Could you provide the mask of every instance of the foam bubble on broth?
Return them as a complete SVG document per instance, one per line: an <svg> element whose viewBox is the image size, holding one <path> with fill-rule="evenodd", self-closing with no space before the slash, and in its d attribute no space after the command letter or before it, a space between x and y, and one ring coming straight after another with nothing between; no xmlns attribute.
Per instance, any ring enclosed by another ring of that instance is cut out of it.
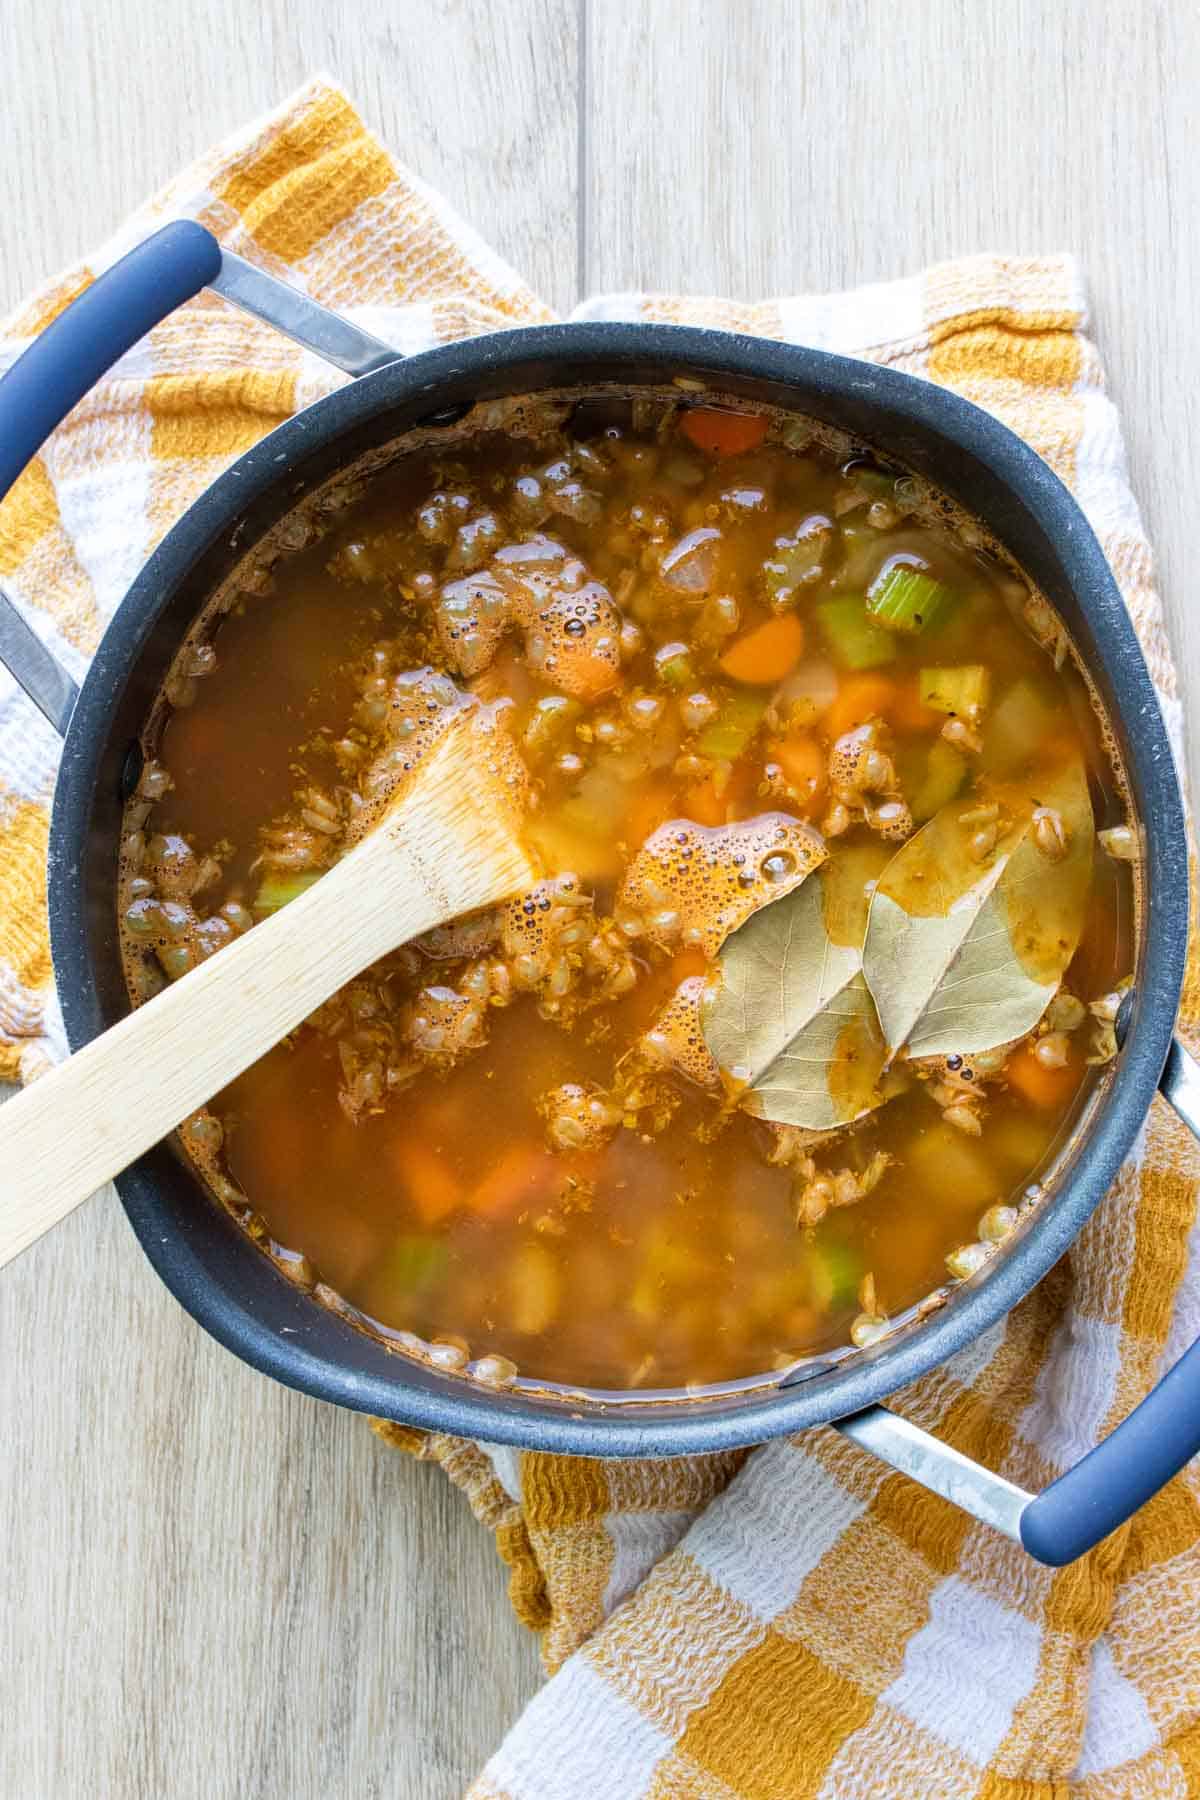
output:
<svg viewBox="0 0 1200 1800"><path fill-rule="evenodd" d="M619 894L618 908L644 919L648 938L666 948L680 937L714 956L724 938L768 900L789 893L825 858L825 846L819 834L794 818L772 813L719 827L700 826L684 819L671 820L652 833L630 864Z"/></svg>

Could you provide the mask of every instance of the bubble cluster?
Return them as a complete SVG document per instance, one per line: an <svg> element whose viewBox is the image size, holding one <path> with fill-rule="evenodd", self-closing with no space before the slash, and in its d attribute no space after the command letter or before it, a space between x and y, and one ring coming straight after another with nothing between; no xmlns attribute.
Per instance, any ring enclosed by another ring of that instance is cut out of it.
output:
<svg viewBox="0 0 1200 1800"><path fill-rule="evenodd" d="M537 1100L537 1110L545 1121L547 1143L552 1150L560 1152L593 1151L602 1148L614 1135L621 1123L621 1110L595 1082L567 1082L549 1090Z"/></svg>
<svg viewBox="0 0 1200 1800"><path fill-rule="evenodd" d="M716 955L724 939L766 902L792 890L825 859L825 843L815 831L790 816L775 812L721 826L707 827L676 819L654 830L629 866L618 897L618 911L644 919L647 937L667 950L681 942L698 945L710 958Z"/></svg>
<svg viewBox="0 0 1200 1800"><path fill-rule="evenodd" d="M401 1035L422 1059L434 1067L449 1068L467 1052L480 1046L487 1037L486 1008L478 1001L445 985L430 985L420 991L402 1016Z"/></svg>
<svg viewBox="0 0 1200 1800"><path fill-rule="evenodd" d="M484 570L448 582L442 588L434 608L434 619L441 648L447 664L469 680L489 667L512 621L511 599L505 589L490 571Z"/></svg>
<svg viewBox="0 0 1200 1800"><path fill-rule="evenodd" d="M576 699L593 699L619 680L621 617L606 586L591 577L586 564L548 536L537 535L499 548L490 567L445 583L435 603L434 616L441 649L449 666L468 679L482 673L493 661L503 637L515 628L523 633L525 656L531 668L551 686Z"/></svg>
<svg viewBox="0 0 1200 1800"><path fill-rule="evenodd" d="M529 666L551 685L573 698L591 700L615 685L620 676L620 640L621 618L607 589L599 581L589 581L576 592L561 594L540 611L526 635L525 648Z"/></svg>
<svg viewBox="0 0 1200 1800"><path fill-rule="evenodd" d="M702 1028L701 1008L710 977L695 974L682 981L666 1004L651 1030L642 1040L643 1051L653 1060L673 1068L681 1075L702 1087L715 1089L721 1085L720 1067L708 1047Z"/></svg>

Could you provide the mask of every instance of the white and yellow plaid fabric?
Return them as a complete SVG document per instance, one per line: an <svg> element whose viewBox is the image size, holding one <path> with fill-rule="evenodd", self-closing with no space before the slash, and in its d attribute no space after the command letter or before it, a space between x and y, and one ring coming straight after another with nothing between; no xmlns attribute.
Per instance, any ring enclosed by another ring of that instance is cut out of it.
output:
<svg viewBox="0 0 1200 1800"><path fill-rule="evenodd" d="M386 1440L441 1462L497 1537L518 1615L541 1633L550 1679L471 1789L473 1800L1039 1800L1180 1800L1200 1791L1200 1474L1191 1469L1082 1564L1054 1573L823 1429L746 1454L650 1463L603 1463L497 1450L380 1426ZM155 329L75 411L0 508L0 581L77 676L146 552L224 465L281 419L340 381L329 369L208 295ZM408 351L487 329L546 320L549 312L436 198L392 163L335 87L316 80L271 118L200 160L97 255L25 306L0 333L2 367L102 268L167 216L199 216L231 246ZM954 387L1016 428L1072 486L1100 535L1133 616L1178 749L1181 706L1150 563L1077 272L1069 260L977 257L848 294L746 305L628 295L589 301L576 316L653 318L722 326L865 356ZM1038 1488L1072 1463L1129 1410L1200 1329L1200 1155L1160 1105L1119 1181L1064 1262L1007 1320L961 1356L896 1399L899 1410L1014 1481ZM0 678L0 1074L29 1077L62 1048L49 986L42 865L57 743L9 681ZM1192 962L1181 1022L1187 1036L1200 1025L1200 980Z"/></svg>

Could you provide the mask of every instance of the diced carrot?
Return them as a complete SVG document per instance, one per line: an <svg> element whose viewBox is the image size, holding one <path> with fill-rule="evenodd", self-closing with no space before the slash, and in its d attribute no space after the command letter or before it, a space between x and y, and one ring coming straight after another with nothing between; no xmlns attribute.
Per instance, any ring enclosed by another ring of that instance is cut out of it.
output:
<svg viewBox="0 0 1200 1800"><path fill-rule="evenodd" d="M683 796L684 815L696 823L707 826L717 826L726 823L726 804L723 793L719 793L715 777L710 774L688 789Z"/></svg>
<svg viewBox="0 0 1200 1800"><path fill-rule="evenodd" d="M463 1197L459 1183L438 1154L414 1135L405 1135L396 1142L394 1149L395 1161L410 1207L425 1226L435 1225L460 1205Z"/></svg>
<svg viewBox="0 0 1200 1800"><path fill-rule="evenodd" d="M586 703L611 693L619 686L621 679L620 671L613 663L602 657L594 656L586 659L578 658L572 662L572 695Z"/></svg>
<svg viewBox="0 0 1200 1800"><path fill-rule="evenodd" d="M761 768L759 757L747 755L731 766L725 765L689 788L683 796L683 815L699 824L716 826L761 810L756 798Z"/></svg>
<svg viewBox="0 0 1200 1800"><path fill-rule="evenodd" d="M684 412L679 429L696 447L713 456L726 457L750 450L762 442L767 433L768 421L763 415L739 413L707 408L692 408Z"/></svg>
<svg viewBox="0 0 1200 1800"><path fill-rule="evenodd" d="M843 682L822 723L830 737L835 739L874 718L890 719L896 701L897 689L893 682L877 674L863 673Z"/></svg>
<svg viewBox="0 0 1200 1800"><path fill-rule="evenodd" d="M1005 1066L1005 1075L1010 1086L1033 1105L1044 1110L1057 1109L1065 1105L1077 1088L1080 1077L1079 1067L1074 1058L1061 1068L1047 1068L1038 1060L1031 1046L1025 1045L1014 1052Z"/></svg>
<svg viewBox="0 0 1200 1800"><path fill-rule="evenodd" d="M656 828L678 812L672 788L666 782L656 782L637 792L628 814L623 834L632 846L641 846Z"/></svg>
<svg viewBox="0 0 1200 1800"><path fill-rule="evenodd" d="M808 734L793 734L785 738L772 741L767 747L767 760L778 763L801 808L806 814L818 807L825 794L827 778L825 755L816 738Z"/></svg>
<svg viewBox="0 0 1200 1800"><path fill-rule="evenodd" d="M763 811L762 805L758 797L758 790L761 780L761 755L748 754L735 763L726 781L723 797L725 802L727 819L738 819Z"/></svg>
<svg viewBox="0 0 1200 1800"><path fill-rule="evenodd" d="M919 682L915 679L898 686L895 699L888 716L889 723L899 732L925 732L939 729L945 722L945 714L924 705L919 698Z"/></svg>
<svg viewBox="0 0 1200 1800"><path fill-rule="evenodd" d="M547 1190L556 1172L551 1154L537 1141L522 1140L508 1146L468 1197L469 1210L480 1217L498 1218L515 1214L525 1205L534 1202Z"/></svg>
<svg viewBox="0 0 1200 1800"><path fill-rule="evenodd" d="M736 639L721 659L720 666L733 679L752 685L773 685L786 677L799 661L804 645L803 623L792 613L769 619Z"/></svg>

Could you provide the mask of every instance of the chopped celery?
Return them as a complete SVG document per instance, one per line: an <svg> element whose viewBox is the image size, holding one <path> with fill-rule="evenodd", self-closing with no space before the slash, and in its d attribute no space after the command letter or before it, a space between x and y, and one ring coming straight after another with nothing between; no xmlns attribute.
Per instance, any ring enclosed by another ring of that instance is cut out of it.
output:
<svg viewBox="0 0 1200 1800"><path fill-rule="evenodd" d="M763 563L763 576L768 602L774 610L781 611L795 603L795 589L815 580L819 575L826 549L832 537L832 525L823 515L815 514L802 522L791 536L781 536L776 539L771 556Z"/></svg>
<svg viewBox="0 0 1200 1800"><path fill-rule="evenodd" d="M954 667L921 668L919 676L919 695L922 705L941 712L969 718L986 704L989 686L989 670L982 664L967 664Z"/></svg>
<svg viewBox="0 0 1200 1800"><path fill-rule="evenodd" d="M769 696L748 692L739 692L729 696L723 704L720 713L700 735L697 747L701 755L731 762L736 761L745 751L756 734L769 704Z"/></svg>
<svg viewBox="0 0 1200 1800"><path fill-rule="evenodd" d="M910 810L915 822L924 823L957 796L968 774L968 759L964 754L939 737L927 749L924 770L919 780L905 790L909 797Z"/></svg>
<svg viewBox="0 0 1200 1800"><path fill-rule="evenodd" d="M1030 677L1019 677L1003 694L988 714L983 736L982 767L990 772L1006 774L1028 761L1040 742L1053 731L1061 716L1061 709L1056 707L1038 682Z"/></svg>
<svg viewBox="0 0 1200 1800"><path fill-rule="evenodd" d="M879 545L880 533L877 527L870 523L868 516L869 500L864 496L858 500L854 510L844 513L839 520L839 531L843 546L848 555L861 551L866 545L873 549Z"/></svg>
<svg viewBox="0 0 1200 1800"><path fill-rule="evenodd" d="M658 679L672 689L682 690L694 685L696 678L694 663L690 651L686 645L680 642L672 642L661 647L655 654L655 668Z"/></svg>
<svg viewBox="0 0 1200 1800"><path fill-rule="evenodd" d="M853 1304L864 1270L861 1256L847 1244L833 1240L821 1240L811 1245L809 1252L809 1271L813 1303L822 1309L839 1310Z"/></svg>
<svg viewBox="0 0 1200 1800"><path fill-rule="evenodd" d="M320 872L311 870L291 874L279 873L266 875L261 882L253 903L253 910L261 915L273 913L292 901L314 884L320 877Z"/></svg>
<svg viewBox="0 0 1200 1800"><path fill-rule="evenodd" d="M868 494L872 500L880 499L891 501L895 491L896 476L882 469L865 465L851 467L846 471L856 486Z"/></svg>
<svg viewBox="0 0 1200 1800"><path fill-rule="evenodd" d="M945 618L959 598L953 591L924 571L899 561L890 561L868 588L867 609L870 615L891 630L915 634L927 630Z"/></svg>
<svg viewBox="0 0 1200 1800"><path fill-rule="evenodd" d="M815 610L821 630L830 649L844 667L861 670L879 666L895 659L897 648L893 637L868 617L863 599L858 596L845 596L819 603Z"/></svg>
<svg viewBox="0 0 1200 1800"><path fill-rule="evenodd" d="M537 701L528 718L523 735L526 748L535 753L546 752L559 742L580 717L583 709L579 701L559 695L550 695Z"/></svg>
<svg viewBox="0 0 1200 1800"><path fill-rule="evenodd" d="M386 1253L380 1273L385 1284L399 1288L409 1292L425 1288L442 1274L448 1261L448 1247L442 1240L416 1235L407 1235L397 1239Z"/></svg>

